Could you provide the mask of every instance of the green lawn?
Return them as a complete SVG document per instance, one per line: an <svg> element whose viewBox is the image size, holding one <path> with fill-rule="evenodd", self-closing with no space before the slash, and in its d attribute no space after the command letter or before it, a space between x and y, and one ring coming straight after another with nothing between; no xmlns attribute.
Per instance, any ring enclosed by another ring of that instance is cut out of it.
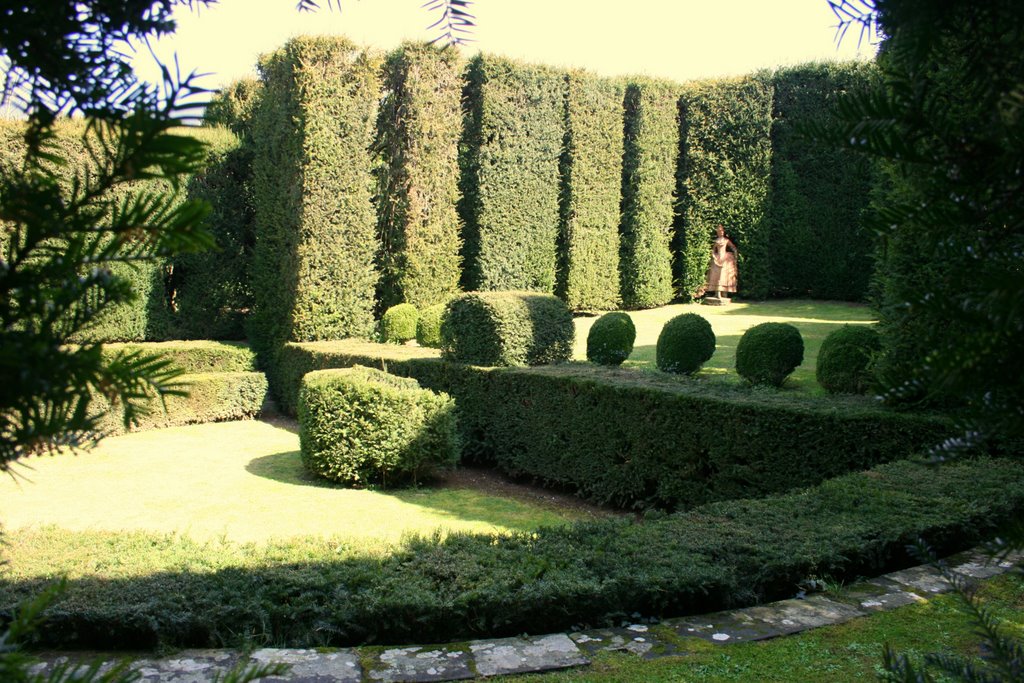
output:
<svg viewBox="0 0 1024 683"><path fill-rule="evenodd" d="M723 307L706 306L698 304L677 304L649 310L628 312L638 331L633 353L623 366L646 370L655 370L655 348L658 336L666 321L683 313L696 313L708 319L717 337L716 352L696 377L733 382L741 381L735 371L735 348L745 329L764 322L785 322L793 324L800 330L805 346L804 361L788 379L783 388L815 393L824 392L816 383L814 375L815 362L822 341L831 332L844 324L862 324L874 322L869 307L859 304L802 300L780 300L748 303L736 303ZM576 343L573 358L586 360L586 337L596 317L581 317L576 319Z"/></svg>
<svg viewBox="0 0 1024 683"><path fill-rule="evenodd" d="M144 531L188 535L200 541L218 539L239 542L259 542L305 535L341 537L348 543L372 549L395 543L408 534L432 534L438 529L489 533L559 524L585 513L525 502L463 488L447 488L376 491L345 489L314 478L305 472L300 461L298 438L292 426L258 421L238 421L148 431L106 439L95 449L81 455L34 459L16 469L16 477L0 479L0 519L7 531L52 525L70 531Z"/></svg>
<svg viewBox="0 0 1024 683"><path fill-rule="evenodd" d="M919 662L924 653L942 651L977 657L980 640L974 633L974 627L960 607L962 603L954 595L943 595L919 605L909 606L805 633L761 642L719 645L693 639L677 641L687 655L647 661L626 653L599 656L590 667L559 673L492 679L505 683L535 681L546 683L628 683L739 682L820 683L838 681L876 681L882 662L882 647L885 642ZM986 605L1016 638L1024 638L1024 578L1017 574L1003 576L986 582L979 593Z"/></svg>

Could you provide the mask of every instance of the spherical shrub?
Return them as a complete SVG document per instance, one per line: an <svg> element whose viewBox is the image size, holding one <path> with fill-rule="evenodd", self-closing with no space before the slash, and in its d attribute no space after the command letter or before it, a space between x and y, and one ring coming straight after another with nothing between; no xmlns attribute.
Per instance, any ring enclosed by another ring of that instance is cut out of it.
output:
<svg viewBox="0 0 1024 683"><path fill-rule="evenodd" d="M420 314L417 322L416 331L416 339L420 346L434 348L441 348L441 325L446 308L446 303L441 303L425 308Z"/></svg>
<svg viewBox="0 0 1024 683"><path fill-rule="evenodd" d="M380 320L380 338L383 343L404 343L416 337L419 314L414 305L407 303L402 303L387 309Z"/></svg>
<svg viewBox="0 0 1024 683"><path fill-rule="evenodd" d="M869 369L870 361L881 349L881 338L876 329L865 325L845 325L827 336L822 343L816 362L816 379L821 386L831 393L865 393L869 388L873 379Z"/></svg>
<svg viewBox="0 0 1024 683"><path fill-rule="evenodd" d="M633 322L629 315L623 312L611 312L603 315L594 322L588 334L587 341L587 358L592 362L604 365L616 366L621 364L632 352L636 336L636 330Z"/></svg>
<svg viewBox="0 0 1024 683"><path fill-rule="evenodd" d="M552 295L533 292L510 291L506 292L475 292L463 294L449 302L441 325L442 355L445 359L482 366L532 366L566 361L571 357L575 331L572 316L563 301Z"/></svg>
<svg viewBox="0 0 1024 683"><path fill-rule="evenodd" d="M670 320L665 324L659 336L656 347L656 366L663 371L681 374L694 374L715 353L716 337L709 322L700 315L693 313L685 313Z"/></svg>
<svg viewBox="0 0 1024 683"><path fill-rule="evenodd" d="M356 366L352 368L314 371L304 375L298 403L301 456L305 467L314 474L350 486L382 485L393 486L416 482L437 468L454 466L460 454L454 401L448 395L421 388L415 380L393 376L375 369Z"/></svg>
<svg viewBox="0 0 1024 683"><path fill-rule="evenodd" d="M803 360L804 346L799 330L790 323L761 323L748 329L741 338L736 348L736 367L738 374L751 383L780 386Z"/></svg>

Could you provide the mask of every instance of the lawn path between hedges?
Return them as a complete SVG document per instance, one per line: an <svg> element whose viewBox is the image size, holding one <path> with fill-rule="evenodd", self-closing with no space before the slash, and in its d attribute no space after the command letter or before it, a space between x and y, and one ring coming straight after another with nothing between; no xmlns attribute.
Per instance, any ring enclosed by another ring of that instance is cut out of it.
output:
<svg viewBox="0 0 1024 683"><path fill-rule="evenodd" d="M868 324L874 322L873 311L863 304L804 300L776 300L763 302L737 302L721 307L692 304L676 304L648 310L628 312L638 332L633 352L623 366L655 371L655 348L661 329L668 320L683 313L696 313L706 318L711 324L717 339L715 354L705 365L696 377L735 383L742 381L735 371L735 349L743 333L752 326L766 322L784 322L792 324L800 330L805 346L804 360L785 383L783 389L817 393L824 393L815 380L815 363L821 343L828 334L846 324ZM575 319L576 337L573 358L586 361L586 339L590 329L597 317L579 317Z"/></svg>
<svg viewBox="0 0 1024 683"><path fill-rule="evenodd" d="M345 489L315 479L303 470L294 424L285 422L241 421L155 430L106 439L94 450L83 454L32 459L16 469L16 478L0 479L0 520L7 531L53 525L67 530L176 532L202 541L220 539L236 542L259 542L305 535L342 537L349 547L376 550L401 540L406 533L431 534L437 530L489 533L516 530L527 531L593 515L583 508L568 508L460 485L428 489L373 491Z"/></svg>

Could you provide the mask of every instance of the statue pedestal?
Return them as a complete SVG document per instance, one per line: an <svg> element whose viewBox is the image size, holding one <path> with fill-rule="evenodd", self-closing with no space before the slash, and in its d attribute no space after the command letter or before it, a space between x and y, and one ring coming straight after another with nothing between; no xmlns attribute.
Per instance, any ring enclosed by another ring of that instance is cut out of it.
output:
<svg viewBox="0 0 1024 683"><path fill-rule="evenodd" d="M727 297L709 296L704 297L702 301L703 305L716 306L723 306L731 304L731 299Z"/></svg>

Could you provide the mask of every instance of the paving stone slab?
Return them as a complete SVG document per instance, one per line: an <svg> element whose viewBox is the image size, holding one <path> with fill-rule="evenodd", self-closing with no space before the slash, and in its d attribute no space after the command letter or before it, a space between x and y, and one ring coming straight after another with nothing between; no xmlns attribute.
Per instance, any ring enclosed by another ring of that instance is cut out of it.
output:
<svg viewBox="0 0 1024 683"><path fill-rule="evenodd" d="M752 618L741 610L714 613L694 618L668 620L663 624L682 637L694 637L716 643L727 643L763 640L781 635L779 631L766 622Z"/></svg>
<svg viewBox="0 0 1024 683"><path fill-rule="evenodd" d="M594 655L600 652L623 651L632 653L647 659L677 654L678 650L673 643L667 643L660 639L644 625L642 630L629 627L621 628L596 629L568 634L575 644L587 655Z"/></svg>
<svg viewBox="0 0 1024 683"><path fill-rule="evenodd" d="M385 650L377 656L378 666L367 674L371 680L390 683L444 681L469 679L475 677L469 665L470 657L466 649L443 647L415 647L395 648Z"/></svg>
<svg viewBox="0 0 1024 683"><path fill-rule="evenodd" d="M470 647L473 658L476 672L483 676L546 671L590 664L577 646L566 634L553 634L544 636L515 638L471 642Z"/></svg>
<svg viewBox="0 0 1024 683"><path fill-rule="evenodd" d="M886 574L878 578L888 580L909 588L920 595L934 595L949 592L952 588L949 582L933 567L924 565Z"/></svg>
<svg viewBox="0 0 1024 683"><path fill-rule="evenodd" d="M817 595L802 599L791 599L739 610L754 620L763 621L779 631L780 636L822 626L842 623L854 618L864 616L864 612L854 607Z"/></svg>
<svg viewBox="0 0 1024 683"><path fill-rule="evenodd" d="M269 664L282 663L289 666L288 673L279 677L269 677L261 679L264 683L286 681L293 683L358 683L362 681L362 671L356 653L350 650L342 650L322 652L310 649L283 649L267 648L254 651L249 658L251 662L257 664Z"/></svg>

